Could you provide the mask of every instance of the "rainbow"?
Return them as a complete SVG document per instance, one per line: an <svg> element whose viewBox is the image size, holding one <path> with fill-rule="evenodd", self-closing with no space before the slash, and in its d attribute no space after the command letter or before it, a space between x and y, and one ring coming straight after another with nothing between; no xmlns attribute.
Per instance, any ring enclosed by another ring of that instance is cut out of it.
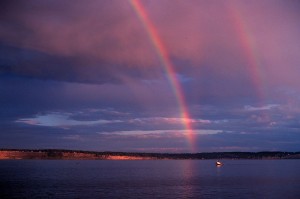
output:
<svg viewBox="0 0 300 199"><path fill-rule="evenodd" d="M143 25L147 33L149 38L155 49L161 63L167 75L167 78L170 83L171 87L176 98L179 106L181 117L181 121L185 129L187 139L191 147L192 151L196 151L195 140L195 134L192 129L190 115L187 107L186 102L181 85L178 80L176 76L176 71L175 73L174 67L170 59L167 51L158 33L156 28L148 16L147 12L142 4L139 0L129 0L130 4L137 15L139 19Z"/></svg>
<svg viewBox="0 0 300 199"><path fill-rule="evenodd" d="M230 5L229 10L230 13L232 18L233 25L237 34L237 38L240 43L247 62L248 64L248 70L252 79L252 83L254 87L256 90L256 94L259 99L258 99L261 104L264 98L264 95L262 87L262 75L260 69L262 65L261 60L259 53L259 51L256 44L255 38L251 32L251 31L245 20L245 18L239 10L240 10L237 4L233 5L234 4L228 4Z"/></svg>

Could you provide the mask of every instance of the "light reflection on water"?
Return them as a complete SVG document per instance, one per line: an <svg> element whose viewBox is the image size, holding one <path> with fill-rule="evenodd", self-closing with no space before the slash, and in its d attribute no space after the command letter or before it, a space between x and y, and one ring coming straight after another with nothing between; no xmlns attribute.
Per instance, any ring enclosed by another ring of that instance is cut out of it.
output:
<svg viewBox="0 0 300 199"><path fill-rule="evenodd" d="M299 188L300 180L300 160L225 160L225 165L216 168L214 160L198 160L124 161L70 161L26 160L10 161L0 161L0 198L300 198L300 192Z"/></svg>
<svg viewBox="0 0 300 199"><path fill-rule="evenodd" d="M186 198L190 198L192 197L194 192L193 187L191 182L193 178L193 171L196 169L192 166L194 166L194 162L192 161L184 161L182 164L183 177L184 181L183 191L183 197Z"/></svg>

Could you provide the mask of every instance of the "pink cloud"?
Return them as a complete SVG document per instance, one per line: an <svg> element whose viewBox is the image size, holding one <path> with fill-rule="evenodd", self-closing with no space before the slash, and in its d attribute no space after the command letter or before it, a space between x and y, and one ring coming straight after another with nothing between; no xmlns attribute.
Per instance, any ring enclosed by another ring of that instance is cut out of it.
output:
<svg viewBox="0 0 300 199"><path fill-rule="evenodd" d="M298 25L298 14L291 8L292 2L284 2L234 1L226 2L220 1L161 1L141 1L147 13L146 13L159 35L159 40L176 67L177 71L199 78L204 78L210 72L215 78L226 79L232 79L242 76L246 78L252 78L249 62L256 60L258 69L256 76L261 78L260 86L265 87L285 84L298 89L299 80L298 76L300 59L298 55L300 48L297 44L300 29ZM17 5L13 5L4 19L12 23L1 23L0 34L0 40L15 46L33 49L53 55L79 59L70 68L75 74L84 76L81 81L88 79L107 78L107 82L111 76L125 82L132 81L127 76L134 72L136 76L161 77L162 68L155 48L141 21L128 1L103 1L75 2L60 1L55 3L51 1L27 1ZM25 66L38 76L46 71L43 67L51 67L40 63ZM244 25L245 30L239 32L236 22L237 20ZM208 89L216 91L215 95L222 90L212 86ZM242 39L252 40L246 42L250 45L244 45ZM21 67L14 71L27 70ZM184 63L178 63L174 60L180 60ZM225 93L232 92L229 88ZM140 90L137 85L134 89Z"/></svg>
<svg viewBox="0 0 300 199"><path fill-rule="evenodd" d="M101 1L91 1L87 3L78 2L68 3L64 2L60 3L32 1L34 7L25 6L21 8L17 7L18 13L10 17L22 26L30 35L23 37L20 32L16 31L16 27L6 27L0 31L0 39L9 41L15 45L36 49L52 54L57 54L67 56L75 56L79 55L86 58L91 62L101 60L111 63L142 67L158 65L158 58L151 42L136 13L127 1L110 1L109 3ZM150 19L156 28L167 51L171 57L179 57L184 60L188 60L195 64L200 64L207 60L220 64L225 60L230 63L232 58L241 51L236 30L231 13L232 9L239 9L244 14L240 16L254 36L263 57L269 62L278 66L278 62L298 62L294 54L300 49L295 45L291 45L290 41L296 38L299 32L295 15L288 13L289 9L280 7L282 3L274 4L270 2L260 3L253 2L249 4L234 1L228 3L217 1L166 1L152 2L142 1ZM217 55L220 59L211 59ZM270 9L263 9L266 5ZM225 67L232 67L229 63ZM279 11L280 16L276 15Z"/></svg>

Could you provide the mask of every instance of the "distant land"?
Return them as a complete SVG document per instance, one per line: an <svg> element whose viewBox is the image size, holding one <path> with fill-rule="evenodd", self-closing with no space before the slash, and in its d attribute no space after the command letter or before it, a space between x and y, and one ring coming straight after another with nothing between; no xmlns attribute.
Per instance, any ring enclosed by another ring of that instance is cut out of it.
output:
<svg viewBox="0 0 300 199"><path fill-rule="evenodd" d="M33 150L29 149L0 149L0 160L7 159L43 159L47 160L51 159L58 160L152 160L175 159L240 159L300 159L300 152L280 152L282 151L272 152L267 151L265 152L222 152L200 153L146 153L124 152L103 152L87 151L75 150L53 149L37 149Z"/></svg>

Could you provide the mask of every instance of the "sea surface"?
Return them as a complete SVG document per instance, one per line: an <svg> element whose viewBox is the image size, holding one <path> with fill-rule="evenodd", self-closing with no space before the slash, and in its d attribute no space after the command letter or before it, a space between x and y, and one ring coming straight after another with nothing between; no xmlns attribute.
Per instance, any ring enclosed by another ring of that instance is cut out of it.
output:
<svg viewBox="0 0 300 199"><path fill-rule="evenodd" d="M0 198L96 198L198 198L202 199L209 198L291 198L300 199L300 160L223 160L224 165L220 167L215 167L215 160L131 160L129 161L103 160L0 160Z"/></svg>

